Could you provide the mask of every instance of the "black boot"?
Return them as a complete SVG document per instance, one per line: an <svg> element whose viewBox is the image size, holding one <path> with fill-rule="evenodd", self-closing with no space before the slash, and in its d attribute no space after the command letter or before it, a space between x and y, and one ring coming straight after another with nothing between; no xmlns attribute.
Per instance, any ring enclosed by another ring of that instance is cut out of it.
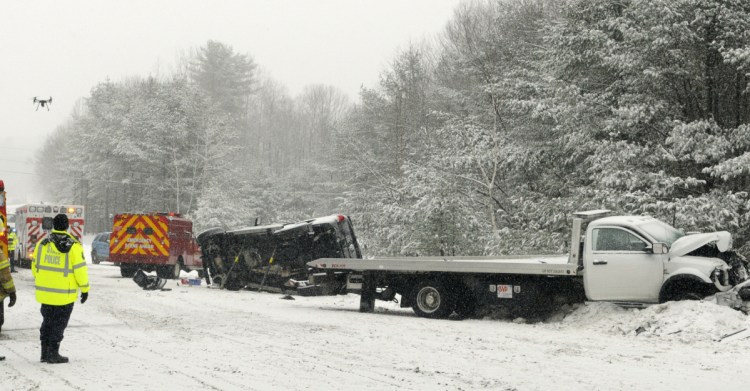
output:
<svg viewBox="0 0 750 391"><path fill-rule="evenodd" d="M53 364L62 363L69 363L69 358L59 355L59 350L60 342L56 343L50 343L48 348L47 363Z"/></svg>
<svg viewBox="0 0 750 391"><path fill-rule="evenodd" d="M40 362L46 362L48 361L49 349L49 345L48 343L43 341L41 344L41 353Z"/></svg>

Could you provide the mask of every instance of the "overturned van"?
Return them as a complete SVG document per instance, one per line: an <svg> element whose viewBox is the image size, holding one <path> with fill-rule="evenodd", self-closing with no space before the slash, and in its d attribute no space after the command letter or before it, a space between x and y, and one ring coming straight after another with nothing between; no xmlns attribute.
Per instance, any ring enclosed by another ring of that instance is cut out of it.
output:
<svg viewBox="0 0 750 391"><path fill-rule="evenodd" d="M307 280L308 270L306 263L319 258L363 258L349 217L338 214L290 224L281 224L259 225L229 231L219 228L214 228L201 232L196 239L201 248L207 282L229 290L239 290L245 288L272 290L282 290L286 288L297 288L295 281Z"/></svg>

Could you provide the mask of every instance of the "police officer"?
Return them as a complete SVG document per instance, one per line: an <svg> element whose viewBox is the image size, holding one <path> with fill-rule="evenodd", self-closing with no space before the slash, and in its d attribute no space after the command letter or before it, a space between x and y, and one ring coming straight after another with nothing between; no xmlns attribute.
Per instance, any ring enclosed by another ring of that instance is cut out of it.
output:
<svg viewBox="0 0 750 391"><path fill-rule="evenodd" d="M59 348L72 311L79 287L81 291L81 304L85 303L88 297L89 285L87 269L82 246L74 237L67 232L68 226L68 217L64 214L59 214L54 217L53 228L49 237L39 242L34 251L32 263L32 272L35 278L36 298L41 305L41 312L43 320L40 330L41 350L41 362L53 363L67 363L69 358L59 355Z"/></svg>
<svg viewBox="0 0 750 391"><path fill-rule="evenodd" d="M15 246L16 248L17 237L15 228L12 228L8 236L8 252L10 263L10 269L11 273L16 273L15 266Z"/></svg>

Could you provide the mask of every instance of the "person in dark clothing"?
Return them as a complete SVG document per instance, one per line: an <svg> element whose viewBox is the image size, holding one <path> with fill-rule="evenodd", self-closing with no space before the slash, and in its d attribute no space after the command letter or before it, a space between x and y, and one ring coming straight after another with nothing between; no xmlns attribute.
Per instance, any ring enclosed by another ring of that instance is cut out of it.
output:
<svg viewBox="0 0 750 391"><path fill-rule="evenodd" d="M68 226L68 217L64 214L58 214L53 221L53 229L49 237L39 242L34 251L31 268L35 279L36 299L41 305L41 312L43 320L40 330L41 350L40 362L55 363L68 363L68 358L59 354L59 349L80 287L81 293L81 304L85 303L88 297L89 285L87 269L82 246L74 237L67 232Z"/></svg>

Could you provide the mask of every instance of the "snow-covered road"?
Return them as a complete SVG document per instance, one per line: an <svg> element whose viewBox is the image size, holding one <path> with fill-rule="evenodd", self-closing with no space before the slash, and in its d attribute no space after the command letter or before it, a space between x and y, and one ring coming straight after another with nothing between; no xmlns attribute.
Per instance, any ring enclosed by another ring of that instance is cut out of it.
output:
<svg viewBox="0 0 750 391"><path fill-rule="evenodd" d="M421 319L392 303L378 303L376 313L358 313L358 296L307 297L285 300L277 294L178 286L172 280L167 286L172 291L144 291L129 279L120 278L119 269L109 264L89 265L92 287L88 303L76 305L60 352L70 357L71 364L51 365L39 363L39 305L34 301L33 280L28 269L14 275L20 293L17 306L6 310L6 323L0 336L0 355L4 355L0 390L285 390L487 390L747 390L750 365L750 337L734 342L718 341L722 336L750 326L746 315L706 302L667 303L642 310L626 309L594 302L561 313L546 323L528 324L506 320L483 319L458 321Z"/></svg>

